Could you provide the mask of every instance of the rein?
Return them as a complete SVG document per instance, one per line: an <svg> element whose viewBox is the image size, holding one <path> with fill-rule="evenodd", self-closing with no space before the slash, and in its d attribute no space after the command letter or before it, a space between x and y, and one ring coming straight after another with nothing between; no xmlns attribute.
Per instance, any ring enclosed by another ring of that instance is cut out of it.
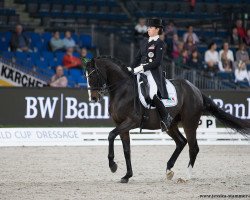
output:
<svg viewBox="0 0 250 200"><path fill-rule="evenodd" d="M95 69L93 69L88 75L84 75L87 77L85 78L89 78L91 74L94 74L92 73L97 72L98 76L98 81L102 80L102 86L98 87L87 87L88 90L98 90L98 93L102 96L103 96L109 93L110 92L114 91L116 89L120 86L128 81L128 79L123 79L123 80L110 85L107 85L107 80L105 80L105 78L96 65L95 63Z"/></svg>

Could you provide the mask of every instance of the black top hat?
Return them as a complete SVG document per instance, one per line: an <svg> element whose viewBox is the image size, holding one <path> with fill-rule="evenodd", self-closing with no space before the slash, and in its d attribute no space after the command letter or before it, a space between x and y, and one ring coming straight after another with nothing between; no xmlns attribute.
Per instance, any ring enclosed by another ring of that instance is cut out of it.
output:
<svg viewBox="0 0 250 200"><path fill-rule="evenodd" d="M161 19L153 18L151 19L147 19L147 26L150 27L156 27L159 28L157 27L163 28L162 20Z"/></svg>

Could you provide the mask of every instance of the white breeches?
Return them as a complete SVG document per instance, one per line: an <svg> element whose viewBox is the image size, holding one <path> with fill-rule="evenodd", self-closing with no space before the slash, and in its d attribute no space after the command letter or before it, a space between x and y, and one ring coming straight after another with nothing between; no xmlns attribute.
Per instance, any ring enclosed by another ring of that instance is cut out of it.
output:
<svg viewBox="0 0 250 200"><path fill-rule="evenodd" d="M142 73L144 74L148 77L147 78L149 85L149 95L151 100L153 99L154 95L156 95L158 90L157 85L151 73L151 71L147 71Z"/></svg>

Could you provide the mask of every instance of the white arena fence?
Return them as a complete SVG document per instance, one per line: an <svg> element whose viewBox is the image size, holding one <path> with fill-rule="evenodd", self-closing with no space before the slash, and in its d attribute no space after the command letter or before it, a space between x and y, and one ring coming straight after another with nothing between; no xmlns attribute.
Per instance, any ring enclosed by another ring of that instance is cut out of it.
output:
<svg viewBox="0 0 250 200"><path fill-rule="evenodd" d="M9 146L87 146L104 145L108 145L108 133L114 128L0 128L0 147ZM197 133L198 145L250 145L250 138L247 138L236 132L230 129L222 128L198 128ZM174 141L165 133L160 130L145 130L144 128L142 134L139 134L139 129L130 130L131 145L175 145ZM121 145L120 137L118 136L115 142L115 145ZM181 127L180 130L183 134L183 130Z"/></svg>

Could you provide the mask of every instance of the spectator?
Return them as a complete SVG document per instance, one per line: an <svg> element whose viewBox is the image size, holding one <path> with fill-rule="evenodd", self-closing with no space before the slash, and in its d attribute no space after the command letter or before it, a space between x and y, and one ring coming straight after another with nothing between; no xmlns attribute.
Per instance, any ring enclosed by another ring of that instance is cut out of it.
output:
<svg viewBox="0 0 250 200"><path fill-rule="evenodd" d="M228 42L224 42L223 44L223 48L220 50L219 55L219 67L220 71L222 71L231 72L233 67L234 57L233 52L229 49L229 45Z"/></svg>
<svg viewBox="0 0 250 200"><path fill-rule="evenodd" d="M205 59L206 67L206 71L207 71L209 76L214 76L214 75L218 70L219 59L219 55L217 51L216 52L217 46L215 42L213 42L208 46L208 50L205 53Z"/></svg>
<svg viewBox="0 0 250 200"><path fill-rule="evenodd" d="M244 27L243 28L243 24L242 20L237 20L236 23L237 32L239 37L242 39L246 36L246 31Z"/></svg>
<svg viewBox="0 0 250 200"><path fill-rule="evenodd" d="M197 35L195 35L197 34L193 32L193 26L189 25L187 28L187 32L185 34L184 32L183 39L184 44L186 42L189 35L191 35L193 37L193 41L194 43L198 43L199 41L199 39Z"/></svg>
<svg viewBox="0 0 250 200"><path fill-rule="evenodd" d="M187 40L184 45L184 50L185 48L188 52L188 56L191 56L192 52L197 49L197 47L193 40L193 39L192 35L188 35Z"/></svg>
<svg viewBox="0 0 250 200"><path fill-rule="evenodd" d="M87 62L90 60L87 56L87 52L88 53L86 48L82 48L80 54L80 58L82 62L82 66L85 70Z"/></svg>
<svg viewBox="0 0 250 200"><path fill-rule="evenodd" d="M63 67L59 65L59 66L56 67L56 74L52 76L50 84L51 87L67 87L68 81L66 76L64 76L64 74Z"/></svg>
<svg viewBox="0 0 250 200"><path fill-rule="evenodd" d="M138 36L143 36L146 32L147 34L147 30L146 21L144 18L140 18L138 23L135 27L135 35Z"/></svg>
<svg viewBox="0 0 250 200"><path fill-rule="evenodd" d="M250 64L249 55L247 51L246 50L245 45L246 44L242 43L239 45L239 49L236 53L236 60L239 64L240 61L246 64L247 65L249 65Z"/></svg>
<svg viewBox="0 0 250 200"><path fill-rule="evenodd" d="M233 45L237 46L241 43L241 39L238 34L237 28L236 27L232 29L232 32L230 36L230 44Z"/></svg>
<svg viewBox="0 0 250 200"><path fill-rule="evenodd" d="M186 49L182 49L181 53L180 54L177 58L176 60L175 58L175 64L180 67L184 67L187 63L188 57L188 51Z"/></svg>
<svg viewBox="0 0 250 200"><path fill-rule="evenodd" d="M15 32L12 34L10 44L11 51L16 51L27 52L31 52L31 49L29 47L30 43L29 39L25 33L23 33L23 29L22 24L21 26L20 24L15 27Z"/></svg>
<svg viewBox="0 0 250 200"><path fill-rule="evenodd" d="M160 36L159 34L159 38L164 42L165 42L165 34L163 32Z"/></svg>
<svg viewBox="0 0 250 200"><path fill-rule="evenodd" d="M81 66L82 64L80 59L74 56L73 57L73 53L74 49L71 47L72 48L68 48L65 55L64 55L63 60L63 64L66 68L70 69L68 68L81 68Z"/></svg>
<svg viewBox="0 0 250 200"><path fill-rule="evenodd" d="M248 29L246 35L243 40L244 40L245 44L249 47L250 47L250 29Z"/></svg>
<svg viewBox="0 0 250 200"><path fill-rule="evenodd" d="M60 39L60 35L59 31L55 31L53 35L53 36L50 41L50 45L51 49L53 52L56 51L64 50L64 43L62 39Z"/></svg>
<svg viewBox="0 0 250 200"><path fill-rule="evenodd" d="M237 67L235 71L235 81L238 82L246 82L250 83L250 77L248 71L247 73L246 65L245 63L240 61L239 63L238 61Z"/></svg>
<svg viewBox="0 0 250 200"><path fill-rule="evenodd" d="M196 48L195 50L193 50L190 58L188 59L187 64L188 66L192 68L197 70L201 70L202 68L202 61L198 51L197 50Z"/></svg>
<svg viewBox="0 0 250 200"><path fill-rule="evenodd" d="M66 31L65 34L65 36L63 40L64 46L65 49L72 48L76 48L76 44L74 40L71 36L71 32L70 31Z"/></svg>
<svg viewBox="0 0 250 200"><path fill-rule="evenodd" d="M173 20L169 20L167 27L166 25L165 34L166 38L173 37L174 34L177 34L177 29L175 25Z"/></svg>
<svg viewBox="0 0 250 200"><path fill-rule="evenodd" d="M184 47L184 46L183 42L179 41L179 38L177 34L175 34L173 35L172 44L172 53L171 53L173 58L175 58L173 59L177 58Z"/></svg>
<svg viewBox="0 0 250 200"><path fill-rule="evenodd" d="M227 53L225 52L224 51L221 55L220 62L221 63L221 67L220 68L219 66L220 71L225 72L231 72L233 69L233 62L227 57ZM220 66L220 64L218 65Z"/></svg>

